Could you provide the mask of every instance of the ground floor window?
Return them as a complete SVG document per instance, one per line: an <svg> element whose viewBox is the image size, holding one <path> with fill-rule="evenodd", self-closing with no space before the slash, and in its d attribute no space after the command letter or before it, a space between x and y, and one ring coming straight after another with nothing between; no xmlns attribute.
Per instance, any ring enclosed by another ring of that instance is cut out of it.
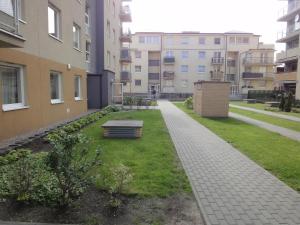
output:
<svg viewBox="0 0 300 225"><path fill-rule="evenodd" d="M135 86L141 86L141 80L135 80Z"/></svg>
<svg viewBox="0 0 300 225"><path fill-rule="evenodd" d="M82 98L81 93L81 76L75 76L75 80L74 78L75 84L75 100L81 100L81 96Z"/></svg>
<svg viewBox="0 0 300 225"><path fill-rule="evenodd" d="M53 104L62 103L63 99L62 90L62 77L61 73L52 71L50 73L50 77L51 95L51 103Z"/></svg>
<svg viewBox="0 0 300 225"><path fill-rule="evenodd" d="M24 74L23 67L21 66L16 65L0 64L0 77L2 94L2 109L5 111L13 110L16 109L21 108L25 106L25 97L24 78Z"/></svg>

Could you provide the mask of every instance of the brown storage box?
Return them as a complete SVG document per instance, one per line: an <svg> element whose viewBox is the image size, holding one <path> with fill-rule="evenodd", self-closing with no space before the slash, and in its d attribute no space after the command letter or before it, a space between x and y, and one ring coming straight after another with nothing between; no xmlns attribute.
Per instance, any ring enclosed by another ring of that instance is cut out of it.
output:
<svg viewBox="0 0 300 225"><path fill-rule="evenodd" d="M198 114L204 117L228 117L229 107L230 84L230 82L205 81L201 81L194 83L194 96L193 101L194 111Z"/></svg>

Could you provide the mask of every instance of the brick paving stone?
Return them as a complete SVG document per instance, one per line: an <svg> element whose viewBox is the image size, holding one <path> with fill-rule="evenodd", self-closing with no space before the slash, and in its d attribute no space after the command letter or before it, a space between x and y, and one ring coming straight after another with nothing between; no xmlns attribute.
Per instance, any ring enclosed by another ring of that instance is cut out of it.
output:
<svg viewBox="0 0 300 225"><path fill-rule="evenodd" d="M251 160L245 156L236 149L183 112L171 103L167 101L159 101L159 106L180 159L191 183L195 195L207 225L216 225L227 224L225 225L244 224L260 225L267 224L287 224L300 225L300 194L289 187Z"/></svg>

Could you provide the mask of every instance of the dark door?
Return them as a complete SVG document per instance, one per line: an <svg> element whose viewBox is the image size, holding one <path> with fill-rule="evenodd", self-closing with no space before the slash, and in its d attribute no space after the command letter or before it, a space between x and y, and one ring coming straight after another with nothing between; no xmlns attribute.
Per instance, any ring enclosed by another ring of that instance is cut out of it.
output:
<svg viewBox="0 0 300 225"><path fill-rule="evenodd" d="M87 78L87 85L88 103L88 108L91 109L101 109L102 104L101 97L101 76L97 75L88 75Z"/></svg>

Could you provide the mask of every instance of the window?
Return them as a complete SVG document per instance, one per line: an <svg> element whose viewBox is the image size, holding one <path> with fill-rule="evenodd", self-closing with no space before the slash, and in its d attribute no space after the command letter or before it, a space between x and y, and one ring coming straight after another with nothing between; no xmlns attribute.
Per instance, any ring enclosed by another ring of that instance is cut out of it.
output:
<svg viewBox="0 0 300 225"><path fill-rule="evenodd" d="M160 42L160 37L158 36L140 36L139 39L139 43L154 44L159 44Z"/></svg>
<svg viewBox="0 0 300 225"><path fill-rule="evenodd" d="M187 51L182 51L181 54L181 58L184 59L188 59L189 57L189 52Z"/></svg>
<svg viewBox="0 0 300 225"><path fill-rule="evenodd" d="M86 42L86 61L89 62L90 62L90 55L91 43L87 41Z"/></svg>
<svg viewBox="0 0 300 225"><path fill-rule="evenodd" d="M135 80L135 86L141 86L141 80Z"/></svg>
<svg viewBox="0 0 300 225"><path fill-rule="evenodd" d="M149 60L148 62L149 66L151 66L155 67L160 66L160 60Z"/></svg>
<svg viewBox="0 0 300 225"><path fill-rule="evenodd" d="M199 44L201 45L205 45L206 41L206 38L204 37L199 37Z"/></svg>
<svg viewBox="0 0 300 225"><path fill-rule="evenodd" d="M74 94L75 100L81 100L81 76L77 76L79 75L75 76L74 82L75 92Z"/></svg>
<svg viewBox="0 0 300 225"><path fill-rule="evenodd" d="M113 41L115 44L116 40L116 33L114 28L113 30Z"/></svg>
<svg viewBox="0 0 300 225"><path fill-rule="evenodd" d="M80 32L81 34L80 29L80 27L76 24L74 22L73 27L73 47L77 49L80 49L80 36L81 38Z"/></svg>
<svg viewBox="0 0 300 225"><path fill-rule="evenodd" d="M86 33L87 34L91 33L89 32L90 22L90 17L89 13L90 15L90 10L88 5L86 3L85 10L85 25L86 31L85 29Z"/></svg>
<svg viewBox="0 0 300 225"><path fill-rule="evenodd" d="M198 68L198 73L205 73L206 71L206 69L204 65L199 65Z"/></svg>
<svg viewBox="0 0 300 225"><path fill-rule="evenodd" d="M199 59L205 59L206 57L206 52L204 51L199 51L198 54Z"/></svg>
<svg viewBox="0 0 300 225"><path fill-rule="evenodd" d="M111 55L110 51L107 51L107 66L110 67L111 65Z"/></svg>
<svg viewBox="0 0 300 225"><path fill-rule="evenodd" d="M107 21L106 32L108 40L109 39L110 39L111 34L110 31L111 30L110 21Z"/></svg>
<svg viewBox="0 0 300 225"><path fill-rule="evenodd" d="M142 52L137 50L135 52L135 58L141 58L142 56Z"/></svg>
<svg viewBox="0 0 300 225"><path fill-rule="evenodd" d="M13 17L14 15L15 17L14 12L14 8L13 4L11 0L1 0L0 7L0 11L1 11Z"/></svg>
<svg viewBox="0 0 300 225"><path fill-rule="evenodd" d="M232 59L228 59L227 62L227 66L230 67L236 67L236 60Z"/></svg>
<svg viewBox="0 0 300 225"><path fill-rule="evenodd" d="M181 72L185 72L183 73L188 72L188 65L181 65Z"/></svg>
<svg viewBox="0 0 300 225"><path fill-rule="evenodd" d="M236 41L235 37L229 37L229 43L231 44L235 44L236 42Z"/></svg>
<svg viewBox="0 0 300 225"><path fill-rule="evenodd" d="M142 68L140 65L136 65L138 66L135 66L135 72L141 72Z"/></svg>
<svg viewBox="0 0 300 225"><path fill-rule="evenodd" d="M169 50L167 51L166 52L166 57L174 57L174 55L173 51Z"/></svg>
<svg viewBox="0 0 300 225"><path fill-rule="evenodd" d="M148 75L148 79L151 80L159 80L160 74L158 73L149 73Z"/></svg>
<svg viewBox="0 0 300 225"><path fill-rule="evenodd" d="M248 44L249 42L249 37L237 37L236 40L237 44Z"/></svg>
<svg viewBox="0 0 300 225"><path fill-rule="evenodd" d="M25 9L24 0L17 0L18 17L20 20L25 21Z"/></svg>
<svg viewBox="0 0 300 225"><path fill-rule="evenodd" d="M61 73L52 71L50 73L50 77L51 95L51 103L54 104L62 103L63 102L62 87L62 77Z"/></svg>
<svg viewBox="0 0 300 225"><path fill-rule="evenodd" d="M221 38L215 38L214 40L214 44L219 45L221 44Z"/></svg>
<svg viewBox="0 0 300 225"><path fill-rule="evenodd" d="M182 37L181 42L181 44L186 45L190 44L189 43L189 38L187 37Z"/></svg>
<svg viewBox="0 0 300 225"><path fill-rule="evenodd" d="M23 70L24 70L22 66L15 66L3 64L0 64L0 82L2 85L2 108L5 112L6 111L23 108L25 107L25 93L24 74Z"/></svg>
<svg viewBox="0 0 300 225"><path fill-rule="evenodd" d="M48 33L52 36L58 38L58 39L61 38L60 33L60 23L61 25L60 16L60 12L57 8L52 5L49 5L48 8Z"/></svg>
<svg viewBox="0 0 300 225"><path fill-rule="evenodd" d="M166 45L171 46L173 45L173 38L171 37L167 37L166 40Z"/></svg>

